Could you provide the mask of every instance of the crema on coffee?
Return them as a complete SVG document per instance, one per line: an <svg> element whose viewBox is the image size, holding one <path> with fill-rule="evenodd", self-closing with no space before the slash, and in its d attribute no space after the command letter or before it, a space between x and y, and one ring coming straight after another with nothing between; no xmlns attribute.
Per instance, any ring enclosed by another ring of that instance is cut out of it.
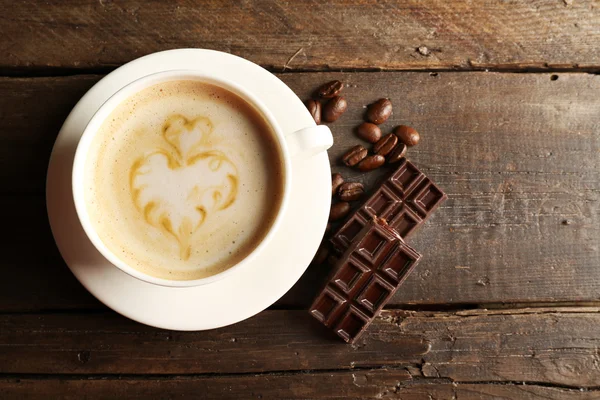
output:
<svg viewBox="0 0 600 400"><path fill-rule="evenodd" d="M177 80L157 84L138 92L118 105L95 134L85 164L85 201L92 225L102 241L116 256L135 269L158 278L184 280L204 278L225 270L242 260L261 243L277 216L283 195L284 177L282 154L272 128L252 105L228 90L197 80Z"/></svg>

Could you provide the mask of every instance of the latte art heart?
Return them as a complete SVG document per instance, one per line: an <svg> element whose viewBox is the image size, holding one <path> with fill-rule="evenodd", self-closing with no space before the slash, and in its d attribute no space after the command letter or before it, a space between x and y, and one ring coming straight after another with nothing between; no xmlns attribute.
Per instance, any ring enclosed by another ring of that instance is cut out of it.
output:
<svg viewBox="0 0 600 400"><path fill-rule="evenodd" d="M232 205L236 199L239 179L237 169L224 152L208 147L209 137L213 132L213 126L209 118L201 117L190 120L181 115L173 115L165 123L162 130L166 145L142 156L133 163L130 173L130 184L132 200L148 224L160 230L163 234L172 236L179 244L179 256L184 260L189 259L191 250L190 239L208 218L212 218L213 214Z"/></svg>

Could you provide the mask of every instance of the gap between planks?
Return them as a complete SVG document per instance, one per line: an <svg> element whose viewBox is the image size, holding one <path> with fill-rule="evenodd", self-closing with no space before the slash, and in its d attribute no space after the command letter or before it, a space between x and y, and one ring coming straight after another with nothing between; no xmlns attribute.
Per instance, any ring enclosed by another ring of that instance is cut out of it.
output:
<svg viewBox="0 0 600 400"><path fill-rule="evenodd" d="M429 315L436 315L449 314L461 316L474 315L510 315L556 313L593 313L600 312L600 301L592 302L562 302L500 303L463 303L441 304L397 304L386 306L381 312L405 313L421 313ZM46 309L0 310L0 315L57 315L86 314L90 315L97 314L112 313L112 310L102 305L98 308ZM276 304L269 307L264 311L297 311L308 310L305 306L276 305Z"/></svg>
<svg viewBox="0 0 600 400"><path fill-rule="evenodd" d="M272 73L284 74L295 73L341 73L388 72L419 72L435 74L449 72L488 72L511 73L571 73L600 74L600 66L574 67L534 65L521 67L510 65L495 65L472 67L437 68L433 67L415 68L382 68L378 67L368 68L295 68L287 66L280 68L264 65L259 65ZM103 67L70 68L66 67L30 68L19 67L11 68L0 68L0 78L45 78L87 75L106 75L123 65Z"/></svg>
<svg viewBox="0 0 600 400"><path fill-rule="evenodd" d="M155 381L196 380L206 378L223 378L250 377L254 378L275 377L299 377L307 375L351 374L355 380L355 374L370 373L405 372L405 379L397 384L398 389L414 385L431 384L474 385L494 385L503 386L507 385L524 386L533 386L566 390L571 390L579 392L600 392L600 386L582 387L545 382L529 381L457 381L446 378L429 378L413 374L414 366L389 367L378 368L366 367L358 367L351 369L307 370L295 371L272 371L260 373L217 373L158 375L148 374L25 374L0 374L0 385L7 381L14 381L19 384L21 380L40 381L58 380L65 381Z"/></svg>

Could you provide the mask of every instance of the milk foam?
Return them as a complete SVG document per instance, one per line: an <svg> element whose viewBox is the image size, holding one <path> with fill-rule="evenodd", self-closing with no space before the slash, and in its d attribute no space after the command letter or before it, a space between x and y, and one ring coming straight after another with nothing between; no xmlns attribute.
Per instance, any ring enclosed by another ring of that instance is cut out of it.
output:
<svg viewBox="0 0 600 400"><path fill-rule="evenodd" d="M85 167L86 202L91 221L104 244L128 265L153 276L166 279L183 280L203 278L225 270L247 256L263 239L273 222L280 206L283 188L282 161L273 132L256 110L236 95L224 89L197 81L186 80L161 83L141 91L123 102L105 121L94 138Z"/></svg>

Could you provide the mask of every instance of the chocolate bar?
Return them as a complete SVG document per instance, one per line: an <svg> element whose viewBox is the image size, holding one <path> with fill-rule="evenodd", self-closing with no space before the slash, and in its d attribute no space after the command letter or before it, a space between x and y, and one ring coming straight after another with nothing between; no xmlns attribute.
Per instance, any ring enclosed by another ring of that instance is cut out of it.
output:
<svg viewBox="0 0 600 400"><path fill-rule="evenodd" d="M325 286L310 308L310 314L326 326L333 329L335 333L347 342L352 343L360 336L387 302L393 295L421 258L421 255L405 243L398 233L388 226L384 220L379 218L370 218L355 236L356 238L338 261Z"/></svg>
<svg viewBox="0 0 600 400"><path fill-rule="evenodd" d="M359 209L355 211L338 231L332 237L331 242L336 253L340 254L344 252L366 223L375 216L385 219L391 228L397 231L402 238L406 238L428 219L438 206L446 200L447 196L434 182L409 161L404 159L399 166L381 185L375 192Z"/></svg>

